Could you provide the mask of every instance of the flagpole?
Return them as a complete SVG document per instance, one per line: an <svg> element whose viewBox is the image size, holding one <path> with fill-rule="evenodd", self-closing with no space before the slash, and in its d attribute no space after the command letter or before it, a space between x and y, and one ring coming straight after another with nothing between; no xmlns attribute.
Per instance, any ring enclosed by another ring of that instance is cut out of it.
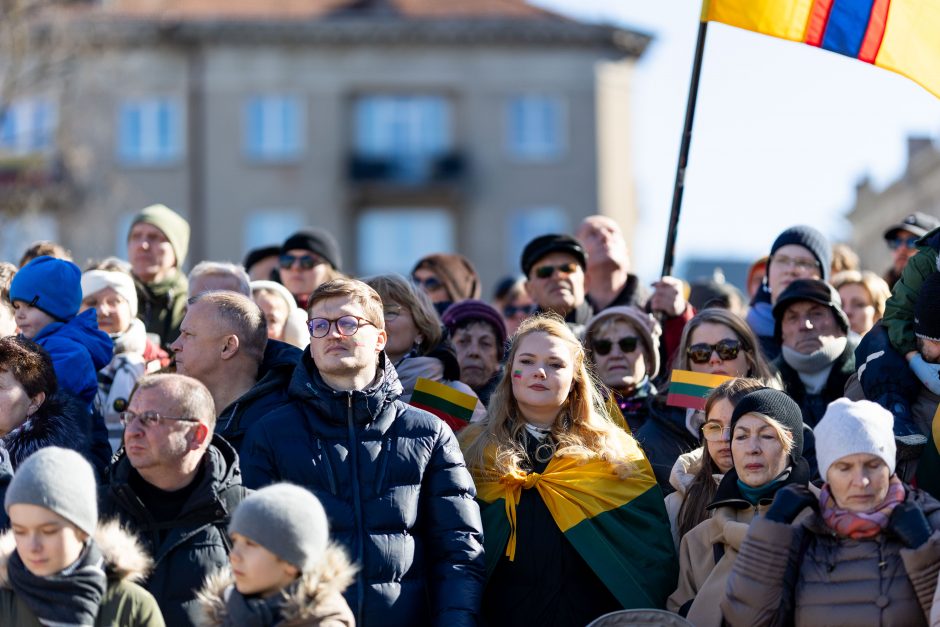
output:
<svg viewBox="0 0 940 627"><path fill-rule="evenodd" d="M679 153L666 246L662 269L662 276L671 275L673 270L675 248L684 187L685 174L691 141L693 124L707 28L708 21L702 20L699 25L685 118Z"/></svg>

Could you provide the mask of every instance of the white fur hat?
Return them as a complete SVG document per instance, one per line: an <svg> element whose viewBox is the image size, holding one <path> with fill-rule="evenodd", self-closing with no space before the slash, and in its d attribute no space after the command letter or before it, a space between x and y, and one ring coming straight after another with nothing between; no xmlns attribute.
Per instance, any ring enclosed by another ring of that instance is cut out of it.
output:
<svg viewBox="0 0 940 627"><path fill-rule="evenodd" d="M831 465L843 457L854 454L863 453L874 455L884 460L893 476L896 465L896 445L893 430L894 417L890 411L871 401L851 401L845 397L830 403L823 417L814 429L816 444L816 453L820 475L824 480Z"/></svg>

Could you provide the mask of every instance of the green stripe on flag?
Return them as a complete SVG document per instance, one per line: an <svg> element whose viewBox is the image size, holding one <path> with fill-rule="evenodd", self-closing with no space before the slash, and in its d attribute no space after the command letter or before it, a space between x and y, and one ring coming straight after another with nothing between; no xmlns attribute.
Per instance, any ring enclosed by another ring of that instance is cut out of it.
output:
<svg viewBox="0 0 940 627"><path fill-rule="evenodd" d="M416 390L412 395L411 402L428 406L433 407L459 419L469 422L473 414L473 409L468 409L462 406L452 403L447 400L437 396Z"/></svg>
<svg viewBox="0 0 940 627"><path fill-rule="evenodd" d="M674 382L669 385L668 393L673 394L678 394L702 398L706 398L712 390L713 388L691 384Z"/></svg>

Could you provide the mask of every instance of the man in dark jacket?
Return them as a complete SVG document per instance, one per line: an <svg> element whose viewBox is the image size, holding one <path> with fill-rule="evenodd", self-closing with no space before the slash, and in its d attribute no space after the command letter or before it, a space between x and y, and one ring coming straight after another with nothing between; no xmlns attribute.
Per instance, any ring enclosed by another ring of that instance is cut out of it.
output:
<svg viewBox="0 0 940 627"><path fill-rule="evenodd" d="M110 484L102 487L100 494L102 518L115 518L137 535L154 561L154 569L143 585L157 600L167 625L182 626L200 624L196 596L207 576L228 564L229 544L227 526L232 512L245 496L235 451L223 438L213 436L215 410L210 392L195 379L176 374L144 376L121 419L125 423L124 449L111 466Z"/></svg>
<svg viewBox="0 0 940 627"><path fill-rule="evenodd" d="M246 484L253 488L284 480L310 489L321 501L329 518L333 539L343 545L361 569L345 595L359 626L475 625L484 582L482 527L474 486L452 431L437 417L398 401L402 388L383 351L387 339L381 299L375 291L360 281L341 279L322 284L310 297L311 344L295 371L288 391L292 401L253 426L242 446Z"/></svg>
<svg viewBox="0 0 940 627"><path fill-rule="evenodd" d="M198 295L190 299L187 312L181 324L180 337L170 346L175 354L177 372L197 379L208 388L219 411L215 432L224 437L239 452L246 431L263 416L287 402L287 386L303 351L285 343L268 339L265 317L261 309L250 298L234 292L214 291Z"/></svg>
<svg viewBox="0 0 940 627"><path fill-rule="evenodd" d="M782 346L781 355L774 362L781 375L786 392L801 406L804 423L813 428L822 417L829 403L843 396L846 383L855 370L855 344L848 339L849 320L841 307L841 300L837 291L824 281L813 279L800 279L794 281L781 293L774 306L775 338Z"/></svg>

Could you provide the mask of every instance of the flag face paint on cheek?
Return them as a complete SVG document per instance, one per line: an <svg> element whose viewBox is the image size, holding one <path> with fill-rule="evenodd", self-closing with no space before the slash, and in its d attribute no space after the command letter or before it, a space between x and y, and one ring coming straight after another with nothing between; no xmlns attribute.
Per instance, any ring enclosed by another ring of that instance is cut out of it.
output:
<svg viewBox="0 0 940 627"><path fill-rule="evenodd" d="M522 371L520 370L515 370L513 373L512 377L515 379L521 379L522 377Z"/></svg>

